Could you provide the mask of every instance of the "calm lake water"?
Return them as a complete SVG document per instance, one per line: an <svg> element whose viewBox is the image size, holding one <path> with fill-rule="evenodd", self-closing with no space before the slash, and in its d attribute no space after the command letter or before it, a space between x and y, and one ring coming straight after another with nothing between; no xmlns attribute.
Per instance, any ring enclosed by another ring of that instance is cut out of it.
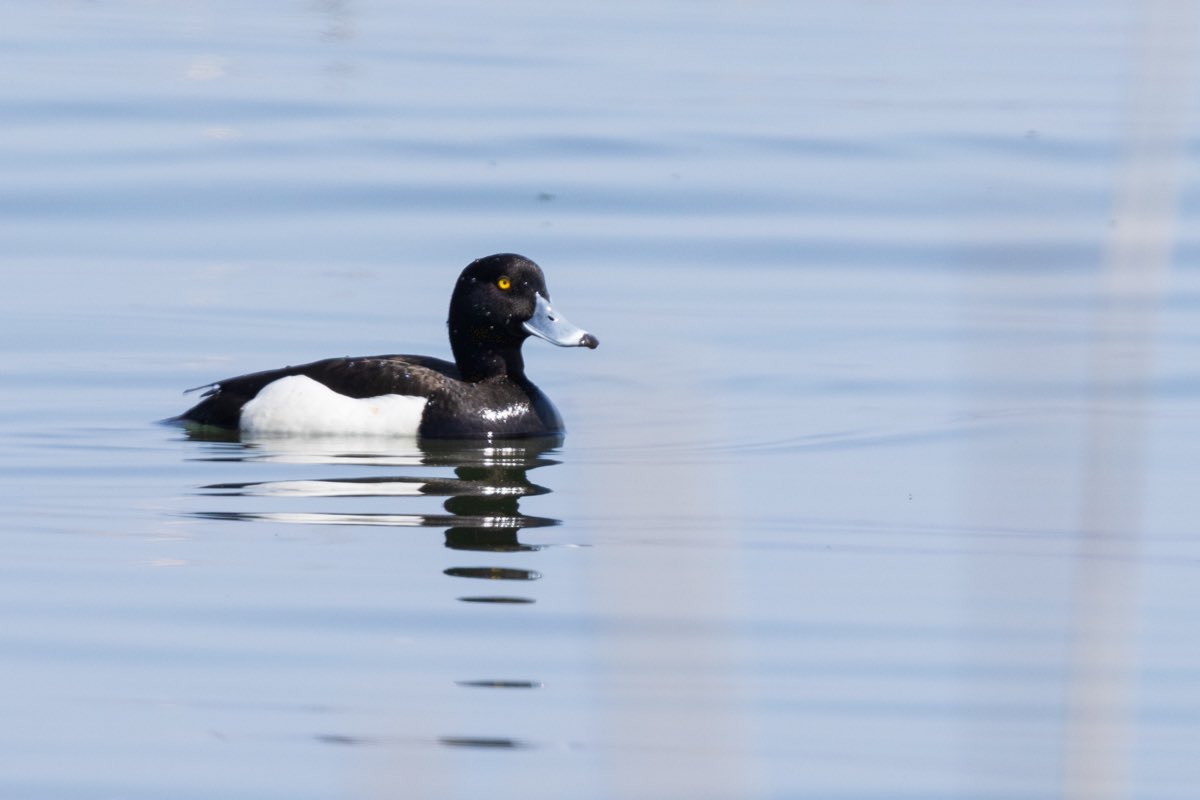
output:
<svg viewBox="0 0 1200 800"><path fill-rule="evenodd" d="M6 287L0 294L0 500L7 512L0 541L0 793L11 798L686 798L1001 799L1192 798L1200 781L1200 155L1198 11L1186 2L650 3L114 2L7 4L0 36L0 250ZM543 264L559 310L602 340L594 353L528 343L527 367L568 421L564 441L443 446L401 440L200 441L159 422L191 404L181 391L222 377L325 356L404 352L446 355L445 310L456 273L475 256L518 251Z"/></svg>

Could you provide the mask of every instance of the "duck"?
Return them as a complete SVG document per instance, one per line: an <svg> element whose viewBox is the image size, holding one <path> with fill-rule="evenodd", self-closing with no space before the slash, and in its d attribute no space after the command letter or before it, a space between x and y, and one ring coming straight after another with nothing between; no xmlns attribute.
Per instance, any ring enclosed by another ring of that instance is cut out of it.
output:
<svg viewBox="0 0 1200 800"><path fill-rule="evenodd" d="M447 324L453 362L423 355L386 355L332 358L237 376L187 390L204 391L199 402L175 419L194 432L237 432L243 436L369 435L446 439L521 438L564 434L562 417L546 395L526 377L521 346L531 336L565 347L597 348L598 338L568 321L553 308L542 269L534 261L514 253L501 253L474 260L461 271L451 295Z"/></svg>

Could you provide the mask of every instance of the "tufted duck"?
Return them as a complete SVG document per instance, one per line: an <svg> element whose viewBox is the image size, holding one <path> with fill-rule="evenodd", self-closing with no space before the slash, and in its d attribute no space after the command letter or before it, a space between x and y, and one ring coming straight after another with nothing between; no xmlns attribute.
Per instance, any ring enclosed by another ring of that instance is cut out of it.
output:
<svg viewBox="0 0 1200 800"><path fill-rule="evenodd" d="M529 334L562 346L598 347L597 338L571 324L551 307L542 270L532 261L516 254L498 254L475 260L460 274L450 301L448 328L454 363L426 356L400 355L335 358L240 376L196 388L207 389L200 402L176 419L191 427L239 430L245 434L286 435L353 434L372 435L404 435L437 438L479 438L553 435L563 431L562 419L548 398L525 376L521 348Z"/></svg>

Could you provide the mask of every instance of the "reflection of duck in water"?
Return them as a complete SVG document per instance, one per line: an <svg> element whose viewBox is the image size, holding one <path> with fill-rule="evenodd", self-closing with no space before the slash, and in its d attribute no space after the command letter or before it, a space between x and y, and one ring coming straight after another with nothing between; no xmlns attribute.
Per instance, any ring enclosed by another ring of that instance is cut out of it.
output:
<svg viewBox="0 0 1200 800"><path fill-rule="evenodd" d="M209 511L196 514L201 517L313 524L446 527L445 542L450 549L503 552L539 549L518 541L520 529L557 525L559 520L525 515L518 509L521 498L550 492L528 480L528 470L557 463L543 454L563 441L559 435L492 443L316 438L244 439L240 444L216 443L214 460L304 464L453 467L455 477L396 475L208 484L209 496L247 496L285 498L445 497L445 514L409 514L339 511L271 512ZM470 575L471 567L447 573L467 577L504 577L504 573Z"/></svg>
<svg viewBox="0 0 1200 800"><path fill-rule="evenodd" d="M520 543L518 535L521 529L559 525L559 520L522 514L518 505L522 498L551 491L528 480L528 470L557 463L543 454L561 444L562 436L520 439L502 443L413 440L309 438L245 439L241 443L212 442L214 462L246 461L357 466L454 468L454 477L403 475L306 479L212 484L204 487L209 497L305 498L327 498L340 504L358 498L388 497L402 503L418 497L444 497L445 514L392 513L347 510L265 511L215 510L192 512L199 518L276 523L445 528L445 546L453 550L501 553L539 550L540 546ZM476 563L443 569L445 575L458 578L529 582L541 577L537 571L509 566L480 565ZM527 597L491 593L459 597L464 602L503 603L532 603Z"/></svg>
<svg viewBox="0 0 1200 800"><path fill-rule="evenodd" d="M535 263L518 255L502 254L479 259L463 269L452 294L448 323L454 363L426 356L394 355L331 359L240 376L212 384L200 402L177 419L185 424L252 434L284 434L416 435L425 438L479 438L553 435L562 432L562 420L552 403L525 375L521 347L530 334L563 346L597 347L598 339L571 324L551 307L543 273Z"/></svg>
<svg viewBox="0 0 1200 800"><path fill-rule="evenodd" d="M525 515L518 509L522 497L548 493L548 489L530 482L527 474L530 469L557 463L541 454L559 442L554 439L531 439L518 442L515 447L494 448L490 457L474 463L464 463L454 469L460 490L446 499L443 505L453 523L445 530L445 546L453 550L501 553L538 550L541 546L522 543L517 536L523 528L557 525L559 520ZM472 564L447 568L442 572L453 577L494 581L534 581L542 576L536 571L517 567ZM533 603L531 598L502 593L458 597L465 602L500 603Z"/></svg>
<svg viewBox="0 0 1200 800"><path fill-rule="evenodd" d="M558 524L557 520L525 515L519 511L519 502L524 497L547 493L548 489L532 483L527 476L528 470L557 462L542 456L545 450L558 444L558 437L522 441L502 448L490 448L492 456L473 463L462 463L454 469L460 489L443 502L452 523L445 533L447 547L459 550L506 552L538 549L519 542L517 535L522 528L539 527Z"/></svg>

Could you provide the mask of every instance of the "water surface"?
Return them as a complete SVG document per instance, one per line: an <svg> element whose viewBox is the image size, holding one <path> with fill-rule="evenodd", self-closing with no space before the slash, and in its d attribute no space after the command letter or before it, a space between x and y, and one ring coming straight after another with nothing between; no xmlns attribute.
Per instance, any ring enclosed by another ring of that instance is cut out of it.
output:
<svg viewBox="0 0 1200 800"><path fill-rule="evenodd" d="M1195 14L1186 3L924 4L835 3L483 4L101 2L11 7L0 40L10 78L0 86L0 254L8 283L0 296L0 492L5 510L0 622L0 787L12 797L1013 798L1185 798L1200 781L1200 640L1195 490L1200 413ZM188 406L181 390L239 373L326 356L403 351L445 356L444 313L455 275L472 257L516 250L544 265L557 307L604 342L594 353L529 344L526 365L569 424L565 440L449 446L409 441L206 441L156 422Z"/></svg>

